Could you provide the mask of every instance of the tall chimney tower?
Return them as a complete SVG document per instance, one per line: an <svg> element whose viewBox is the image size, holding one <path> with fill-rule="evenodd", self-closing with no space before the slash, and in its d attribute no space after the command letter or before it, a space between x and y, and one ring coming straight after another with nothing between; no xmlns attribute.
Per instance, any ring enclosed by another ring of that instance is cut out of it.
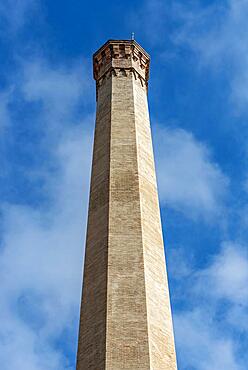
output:
<svg viewBox="0 0 248 370"><path fill-rule="evenodd" d="M167 278L155 170L147 98L147 89L149 74L149 56L135 40L109 40L93 55L94 75L96 82L97 106L87 234L84 274L77 361L77 370L177 370L169 294Z"/></svg>

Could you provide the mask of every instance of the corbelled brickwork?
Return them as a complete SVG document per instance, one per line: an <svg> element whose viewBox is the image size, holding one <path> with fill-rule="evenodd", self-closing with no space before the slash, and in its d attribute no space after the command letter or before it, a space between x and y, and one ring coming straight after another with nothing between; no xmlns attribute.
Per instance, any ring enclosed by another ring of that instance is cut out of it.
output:
<svg viewBox="0 0 248 370"><path fill-rule="evenodd" d="M149 55L134 41L117 41L109 40L94 56L94 74L97 84L97 109L87 234L85 262L77 363L77 370L177 370L169 295L165 264L164 252L150 126L147 99L147 85L149 73Z"/></svg>

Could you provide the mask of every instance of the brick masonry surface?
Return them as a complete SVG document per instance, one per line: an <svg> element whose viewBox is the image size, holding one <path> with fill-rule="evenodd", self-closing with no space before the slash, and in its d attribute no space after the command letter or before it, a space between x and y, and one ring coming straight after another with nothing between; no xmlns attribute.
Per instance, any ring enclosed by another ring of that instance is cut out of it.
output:
<svg viewBox="0 0 248 370"><path fill-rule="evenodd" d="M135 41L109 40L94 56L94 75L97 85L97 107L88 222L84 274L77 361L77 370L177 370L169 293L167 279L155 170L147 100L147 85L149 73L149 56Z"/></svg>

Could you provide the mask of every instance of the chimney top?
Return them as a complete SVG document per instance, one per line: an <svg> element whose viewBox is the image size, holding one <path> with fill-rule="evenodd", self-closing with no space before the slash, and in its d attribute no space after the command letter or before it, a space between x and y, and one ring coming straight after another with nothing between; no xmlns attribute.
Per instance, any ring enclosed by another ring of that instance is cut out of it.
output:
<svg viewBox="0 0 248 370"><path fill-rule="evenodd" d="M105 44L98 49L93 55L93 63L94 77L97 82L106 75L110 70L117 69L135 70L135 71L144 81L146 86L149 78L149 73L150 57L148 53L134 40L108 40Z"/></svg>

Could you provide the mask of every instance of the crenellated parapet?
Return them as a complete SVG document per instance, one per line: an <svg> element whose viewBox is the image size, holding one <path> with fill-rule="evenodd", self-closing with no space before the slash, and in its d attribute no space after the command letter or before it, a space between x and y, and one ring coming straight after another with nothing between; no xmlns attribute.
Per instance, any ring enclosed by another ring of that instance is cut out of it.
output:
<svg viewBox="0 0 248 370"><path fill-rule="evenodd" d="M138 78L143 86L147 86L149 77L149 71L150 57L140 45L135 40L108 40L93 56L93 65L94 77L97 82L97 87L100 86L104 79L110 77L111 75L116 76L128 76L132 73L137 80Z"/></svg>

